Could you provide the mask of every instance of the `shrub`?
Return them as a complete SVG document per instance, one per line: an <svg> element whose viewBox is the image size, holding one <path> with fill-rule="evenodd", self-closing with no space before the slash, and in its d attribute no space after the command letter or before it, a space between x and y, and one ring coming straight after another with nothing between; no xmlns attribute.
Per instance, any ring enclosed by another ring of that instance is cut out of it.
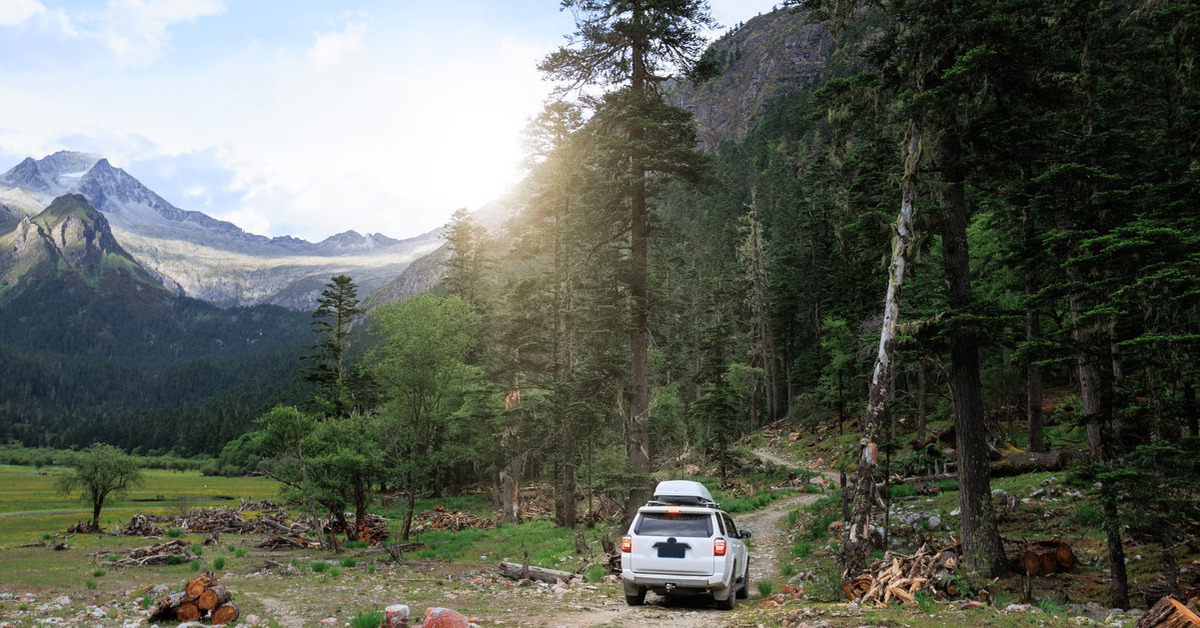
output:
<svg viewBox="0 0 1200 628"><path fill-rule="evenodd" d="M237 548L234 553L235 557L243 557L246 555L247 551L245 548Z"/></svg>
<svg viewBox="0 0 1200 628"><path fill-rule="evenodd" d="M330 566L328 562L317 560L319 561L313 561L310 565L311 571L318 573L323 573L329 570Z"/></svg>
<svg viewBox="0 0 1200 628"><path fill-rule="evenodd" d="M804 558L812 554L812 541L803 541L795 544L792 549L792 556L795 558Z"/></svg>
<svg viewBox="0 0 1200 628"><path fill-rule="evenodd" d="M354 568L357 564L357 559L352 557L345 557L340 560L341 566L347 568Z"/></svg>
<svg viewBox="0 0 1200 628"><path fill-rule="evenodd" d="M586 581L592 583L599 582L607 574L608 570L606 566L598 564L590 565L585 575Z"/></svg>
<svg viewBox="0 0 1200 628"><path fill-rule="evenodd" d="M796 570L796 566L792 563L788 563L783 566L781 571L784 576L789 578L795 574Z"/></svg>
<svg viewBox="0 0 1200 628"><path fill-rule="evenodd" d="M93 590L98 588L98 586L96 582L92 580L89 580L85 582L85 584L88 589Z"/></svg>
<svg viewBox="0 0 1200 628"><path fill-rule="evenodd" d="M106 575L107 571L103 569L97 569L92 573L93 577L94 577L98 578L103 576Z"/></svg>
<svg viewBox="0 0 1200 628"><path fill-rule="evenodd" d="M199 545L191 546L191 550L194 555L199 556L203 554L203 546Z"/></svg>
<svg viewBox="0 0 1200 628"><path fill-rule="evenodd" d="M335 567L331 569L330 574L331 577L336 578L340 577L341 573L341 572L340 568Z"/></svg>
<svg viewBox="0 0 1200 628"><path fill-rule="evenodd" d="M169 556L167 562L168 565L178 565L183 563L185 559L180 555L176 555L172 554L174 555Z"/></svg>
<svg viewBox="0 0 1200 628"><path fill-rule="evenodd" d="M757 590L763 598L770 597L774 591L774 582L770 580L758 580L756 583Z"/></svg>
<svg viewBox="0 0 1200 628"><path fill-rule="evenodd" d="M226 560L224 556L219 556L214 559L213 564L213 568L216 570L222 570L225 568Z"/></svg>
<svg viewBox="0 0 1200 628"><path fill-rule="evenodd" d="M367 542L363 541L348 541L343 544L346 549L363 549L368 546Z"/></svg>
<svg viewBox="0 0 1200 628"><path fill-rule="evenodd" d="M177 528L171 528L166 531L166 536L173 538L179 538L184 535L184 531Z"/></svg>
<svg viewBox="0 0 1200 628"><path fill-rule="evenodd" d="M197 558L190 561L190 566L191 570L196 571L200 571L202 565L201 560Z"/></svg>
<svg viewBox="0 0 1200 628"><path fill-rule="evenodd" d="M350 621L351 628L377 628L382 625L386 614L382 611L368 611L355 616Z"/></svg>

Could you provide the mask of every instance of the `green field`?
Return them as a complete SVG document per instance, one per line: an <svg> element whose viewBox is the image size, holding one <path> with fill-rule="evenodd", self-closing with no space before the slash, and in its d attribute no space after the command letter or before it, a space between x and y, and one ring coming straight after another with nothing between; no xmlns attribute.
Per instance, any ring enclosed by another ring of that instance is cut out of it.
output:
<svg viewBox="0 0 1200 628"><path fill-rule="evenodd" d="M256 500L275 497L279 483L263 478L244 478L206 477L195 471L148 470L143 470L144 483L117 500L108 500L101 514L101 524L106 527L126 522L136 513L181 514L189 509L226 505L236 507L240 499ZM56 495L53 480L66 470L60 467L46 467L39 470L33 467L0 465L0 548L33 542L45 534L65 531L72 523L91 520L91 507L74 496Z"/></svg>

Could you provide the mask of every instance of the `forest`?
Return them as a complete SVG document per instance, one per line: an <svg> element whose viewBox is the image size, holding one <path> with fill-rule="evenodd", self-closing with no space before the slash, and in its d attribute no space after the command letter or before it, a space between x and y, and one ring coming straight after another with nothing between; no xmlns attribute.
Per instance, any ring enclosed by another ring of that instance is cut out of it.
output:
<svg viewBox="0 0 1200 628"><path fill-rule="evenodd" d="M306 408L278 407L262 419L264 430L227 448L221 463L234 465L270 451L281 480L330 507L362 509L375 484L423 496L477 485L501 487L506 518L518 519L517 486L538 480L552 484L558 524L576 524L579 491L605 493L636 507L656 468L694 454L725 465L740 435L781 421L805 430L831 422L863 434L858 486L873 487L881 445L910 440L921 450L933 421L953 423L963 513L961 536L967 561L985 574L1006 570L988 487L987 457L1002 443L1037 452L1060 446L1044 437L1046 407L1087 434L1079 473L1092 479L1105 507L1112 564L1121 564L1121 516L1157 533L1164 549L1176 546L1181 523L1196 515L1198 278L1198 96L1189 86L1197 55L1197 2L1000 2L812 0L784 9L829 24L838 41L822 78L779 101L744 140L700 154L689 115L662 98L675 72L700 82L722 70L722 54L704 52L700 31L711 22L703 2L577 2L563 3L577 10L577 32L539 68L562 89L528 128L529 172L513 200L522 210L499 232L490 232L459 211L446 236L453 253L439 292L361 312L350 277L334 278L317 313L320 342L307 372L322 391ZM870 490L859 490L847 542L850 573L869 555ZM1122 576L1114 574L1114 606L1123 606Z"/></svg>
<svg viewBox="0 0 1200 628"><path fill-rule="evenodd" d="M212 470L232 473L255 467L329 512L364 514L373 493L401 491L411 498L482 487L501 489L505 518L519 519L519 486L541 481L553 486L556 523L567 527L586 519L577 495L602 493L631 507L643 502L656 469L693 456L730 465L735 442L746 433L780 422L802 431L830 424L862 435L854 516L847 529L848 573L869 555L873 479L888 472L875 452L886 446L928 447L932 422L953 424L962 506L961 542L970 565L989 575L1006 569L988 488L987 458L1002 443L1033 452L1057 449L1044 430L1049 411L1087 434L1077 470L1103 502L1111 565L1121 565L1122 523L1155 533L1167 558L1196 513L1198 420L1196 355L1200 352L1199 97L1193 88L1200 4L1192 0L1003 0L989 4L943 0L806 0L781 8L829 26L837 42L822 76L773 105L746 138L699 153L689 112L666 104L672 80L704 81L724 69L719 40L706 55L702 32L712 24L704 2L564 0L576 13L577 31L539 67L561 89L529 126L527 175L510 202L521 209L501 230L488 230L461 210L447 229L451 259L435 292L364 310L351 277L333 277L312 317L313 343L299 362L314 396L288 398L224 447ZM1113 569L1113 606L1127 607L1121 573Z"/></svg>

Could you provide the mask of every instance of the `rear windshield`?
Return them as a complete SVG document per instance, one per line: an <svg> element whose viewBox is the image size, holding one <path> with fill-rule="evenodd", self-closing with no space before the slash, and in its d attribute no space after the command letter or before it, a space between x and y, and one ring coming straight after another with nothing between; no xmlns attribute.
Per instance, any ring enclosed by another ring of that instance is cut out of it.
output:
<svg viewBox="0 0 1200 628"><path fill-rule="evenodd" d="M708 514L694 514L680 513L676 514L660 513L643 513L635 529L636 534L645 536L708 537L712 536L712 517Z"/></svg>

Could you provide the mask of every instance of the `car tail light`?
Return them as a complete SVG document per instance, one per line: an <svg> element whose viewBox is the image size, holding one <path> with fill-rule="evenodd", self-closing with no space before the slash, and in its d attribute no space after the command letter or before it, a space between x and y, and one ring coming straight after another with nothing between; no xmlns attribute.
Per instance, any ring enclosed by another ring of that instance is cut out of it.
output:
<svg viewBox="0 0 1200 628"><path fill-rule="evenodd" d="M632 552L633 546L633 541L631 537L626 536L622 538L621 545L621 551L624 553L628 553Z"/></svg>
<svg viewBox="0 0 1200 628"><path fill-rule="evenodd" d="M726 554L727 548L726 540L722 538L714 540L713 551L715 556L723 556Z"/></svg>

